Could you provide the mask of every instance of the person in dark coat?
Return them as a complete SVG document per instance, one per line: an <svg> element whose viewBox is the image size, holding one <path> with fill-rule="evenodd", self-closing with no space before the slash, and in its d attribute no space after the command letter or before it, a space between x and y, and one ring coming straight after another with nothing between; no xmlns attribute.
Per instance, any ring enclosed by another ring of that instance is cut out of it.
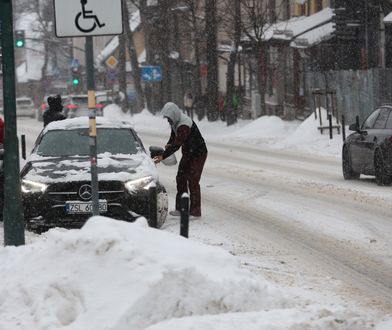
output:
<svg viewBox="0 0 392 330"><path fill-rule="evenodd" d="M204 140L197 126L193 120L182 112L178 106L171 102L167 102L162 110L162 116L167 119L171 127L171 135L168 141L163 154L154 158L155 163L158 163L171 155L182 147L182 157L180 161L176 178L177 186L176 202L174 211L168 213L175 216L180 216L180 204L182 193L190 193L190 205L189 212L192 217L201 217L201 202L200 179L207 156L207 148Z"/></svg>
<svg viewBox="0 0 392 330"><path fill-rule="evenodd" d="M49 109L44 112L43 117L44 127L48 124L53 121L56 121L66 119L65 115L62 112L63 107L62 102L61 96L59 95L55 95L57 96L49 96L47 99Z"/></svg>

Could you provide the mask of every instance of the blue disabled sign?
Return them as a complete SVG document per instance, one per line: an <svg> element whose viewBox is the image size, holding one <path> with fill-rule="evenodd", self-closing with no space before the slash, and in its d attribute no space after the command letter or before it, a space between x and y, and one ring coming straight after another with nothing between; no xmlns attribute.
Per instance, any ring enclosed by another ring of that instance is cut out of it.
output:
<svg viewBox="0 0 392 330"><path fill-rule="evenodd" d="M143 81L150 82L158 82L162 81L162 74L161 67L159 66L145 66L141 68L142 70L141 74L142 78Z"/></svg>

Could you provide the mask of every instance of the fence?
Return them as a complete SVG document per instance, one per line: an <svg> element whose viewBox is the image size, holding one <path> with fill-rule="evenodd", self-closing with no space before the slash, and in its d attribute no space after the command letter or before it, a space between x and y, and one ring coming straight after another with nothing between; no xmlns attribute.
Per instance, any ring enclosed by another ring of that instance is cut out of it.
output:
<svg viewBox="0 0 392 330"><path fill-rule="evenodd" d="M305 74L305 79L306 103L311 109L315 109L312 94L312 89L316 88L323 89L332 89L336 90L336 99L338 112L345 115L347 124L355 122L355 117L358 115L361 121L365 119L368 114L381 104L392 103L392 69L371 69L373 70L349 71L330 71L325 73L315 72L309 72ZM322 106L326 107L325 100L322 100Z"/></svg>

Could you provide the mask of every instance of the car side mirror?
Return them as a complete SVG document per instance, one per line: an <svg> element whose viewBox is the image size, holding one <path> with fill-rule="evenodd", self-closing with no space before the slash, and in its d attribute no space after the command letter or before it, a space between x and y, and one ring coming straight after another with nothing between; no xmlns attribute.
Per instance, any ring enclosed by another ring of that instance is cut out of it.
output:
<svg viewBox="0 0 392 330"><path fill-rule="evenodd" d="M160 155L163 155L164 151L165 150L161 147L155 146L150 146L149 149L151 158L153 158ZM176 164L177 164L177 160L175 154L173 154L163 160L162 159L162 163L167 166L172 166Z"/></svg>

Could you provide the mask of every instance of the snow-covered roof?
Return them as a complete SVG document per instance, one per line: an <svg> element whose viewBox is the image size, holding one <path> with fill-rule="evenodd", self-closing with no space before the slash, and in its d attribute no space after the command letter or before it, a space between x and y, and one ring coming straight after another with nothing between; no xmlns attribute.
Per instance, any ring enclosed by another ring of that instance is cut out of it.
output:
<svg viewBox="0 0 392 330"><path fill-rule="evenodd" d="M115 35L108 43L102 51L97 55L96 60L98 66L105 60L116 50L119 45L119 37ZM137 11L136 11L132 13L130 18L129 23L131 30L132 31L136 31L138 27L139 27L141 22L140 19L140 13L138 9Z"/></svg>
<svg viewBox="0 0 392 330"><path fill-rule="evenodd" d="M335 30L335 24L332 22L326 24L311 30L294 39L290 44L291 47L298 48L307 48L319 43L325 40L327 40L333 37L333 33Z"/></svg>
<svg viewBox="0 0 392 330"><path fill-rule="evenodd" d="M392 23L392 12L390 13L386 16L385 15L383 22L389 24L387 23Z"/></svg>
<svg viewBox="0 0 392 330"><path fill-rule="evenodd" d="M287 21L287 23L276 27L273 34L272 38L282 40L291 40L296 37L308 31L326 23L332 20L333 16L333 10L328 7L312 15L303 17L300 19L292 21Z"/></svg>
<svg viewBox="0 0 392 330"><path fill-rule="evenodd" d="M327 37L324 34L330 27L318 30L317 27L331 21L333 16L333 10L328 7L312 15L293 17L288 20L279 22L272 24L266 24L263 29L261 39L265 41L268 41L272 39L289 41L301 35L301 36L308 31L313 29L317 31L306 36L310 44L318 42L312 39L317 38L317 34L321 33L323 37ZM252 39L246 36L241 38L244 41Z"/></svg>

